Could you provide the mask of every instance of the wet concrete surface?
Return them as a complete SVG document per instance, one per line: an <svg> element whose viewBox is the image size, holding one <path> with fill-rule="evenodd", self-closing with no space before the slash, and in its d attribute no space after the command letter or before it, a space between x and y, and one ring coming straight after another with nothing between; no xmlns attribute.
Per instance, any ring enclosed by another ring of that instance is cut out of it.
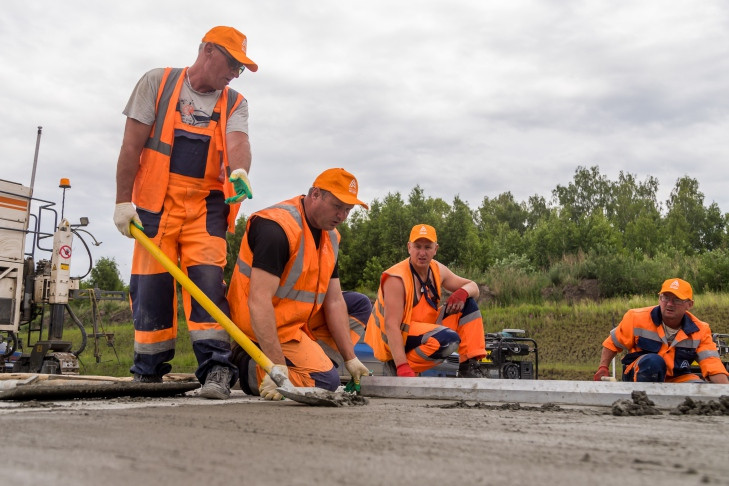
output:
<svg viewBox="0 0 729 486"><path fill-rule="evenodd" d="M48 402L0 402L4 465L2 484L105 485L153 484L336 485L528 485L599 484L641 485L650 484L729 484L729 415L673 415L666 409L659 415L614 415L611 407L583 407L547 404L491 403L434 400L370 398L368 405L332 408L308 406L290 401L269 402L234 391L231 401L211 401L195 397L195 392L175 398L126 398Z"/></svg>

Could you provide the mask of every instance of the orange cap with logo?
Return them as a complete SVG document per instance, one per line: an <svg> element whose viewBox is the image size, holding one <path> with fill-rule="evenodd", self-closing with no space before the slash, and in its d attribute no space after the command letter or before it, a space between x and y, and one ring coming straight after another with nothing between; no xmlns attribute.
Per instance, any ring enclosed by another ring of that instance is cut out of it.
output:
<svg viewBox="0 0 729 486"><path fill-rule="evenodd" d="M353 175L342 168L331 168L321 173L314 182L313 186L330 192L338 199L346 204L359 205L369 210L369 206L357 198L358 192L358 184L356 179Z"/></svg>
<svg viewBox="0 0 729 486"><path fill-rule="evenodd" d="M692 289L691 285L687 282L681 279L675 278L665 280L661 288L660 294L666 293L670 293L674 295L678 298L684 300L688 299L692 300Z"/></svg>
<svg viewBox="0 0 729 486"><path fill-rule="evenodd" d="M229 54L252 72L256 72L258 68L257 64L248 57L246 53L247 49L247 37L233 27L221 26L217 26L208 31L203 38L201 42L211 42L224 48Z"/></svg>
<svg viewBox="0 0 729 486"><path fill-rule="evenodd" d="M432 242L437 242L437 237L435 228L429 225L425 224L418 224L413 227L411 231L409 241L414 242L418 239L424 238Z"/></svg>

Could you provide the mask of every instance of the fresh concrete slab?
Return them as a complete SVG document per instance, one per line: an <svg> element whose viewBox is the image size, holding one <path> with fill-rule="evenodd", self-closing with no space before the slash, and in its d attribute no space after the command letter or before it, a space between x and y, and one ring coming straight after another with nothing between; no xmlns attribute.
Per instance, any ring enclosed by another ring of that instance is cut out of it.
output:
<svg viewBox="0 0 729 486"><path fill-rule="evenodd" d="M429 399L466 400L485 402L514 402L538 404L548 403L591 406L610 406L616 401L622 399L630 400L633 391L644 391L658 408L673 408L684 402L686 397L705 401L717 399L723 395L729 396L729 386L706 383L684 383L678 384L578 381L554 380L513 380L427 377L407 378L384 376L371 376L361 378L361 395L368 397Z"/></svg>

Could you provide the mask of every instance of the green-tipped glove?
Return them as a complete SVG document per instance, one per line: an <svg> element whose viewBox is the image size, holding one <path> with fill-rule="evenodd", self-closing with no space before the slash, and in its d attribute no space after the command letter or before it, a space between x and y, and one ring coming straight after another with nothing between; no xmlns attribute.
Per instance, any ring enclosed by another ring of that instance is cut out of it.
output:
<svg viewBox="0 0 729 486"><path fill-rule="evenodd" d="M225 199L225 203L230 204L238 203L246 199L252 199L252 192L250 182L247 173L243 168L233 170L228 180L233 183L234 188L236 192L236 195Z"/></svg>

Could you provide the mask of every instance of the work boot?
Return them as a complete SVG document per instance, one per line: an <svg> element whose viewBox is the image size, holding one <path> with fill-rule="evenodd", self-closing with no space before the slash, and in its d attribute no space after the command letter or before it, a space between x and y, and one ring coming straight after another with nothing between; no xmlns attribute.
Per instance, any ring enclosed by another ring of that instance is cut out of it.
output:
<svg viewBox="0 0 729 486"><path fill-rule="evenodd" d="M227 367L216 365L215 364L208 373L204 384L199 392L199 396L208 399L219 399L221 400L230 398L230 376L231 370Z"/></svg>
<svg viewBox="0 0 729 486"><path fill-rule="evenodd" d="M231 346L231 356L230 361L239 368L239 382L241 390L248 395L257 396L259 395L255 370L256 366L256 363L251 363L252 359L242 347L235 342L233 342Z"/></svg>
<svg viewBox="0 0 729 486"><path fill-rule="evenodd" d="M133 382L142 383L163 383L163 378L159 375L145 375L134 373Z"/></svg>
<svg viewBox="0 0 729 486"><path fill-rule="evenodd" d="M458 377L469 378L485 378L477 359L471 358L459 364Z"/></svg>

